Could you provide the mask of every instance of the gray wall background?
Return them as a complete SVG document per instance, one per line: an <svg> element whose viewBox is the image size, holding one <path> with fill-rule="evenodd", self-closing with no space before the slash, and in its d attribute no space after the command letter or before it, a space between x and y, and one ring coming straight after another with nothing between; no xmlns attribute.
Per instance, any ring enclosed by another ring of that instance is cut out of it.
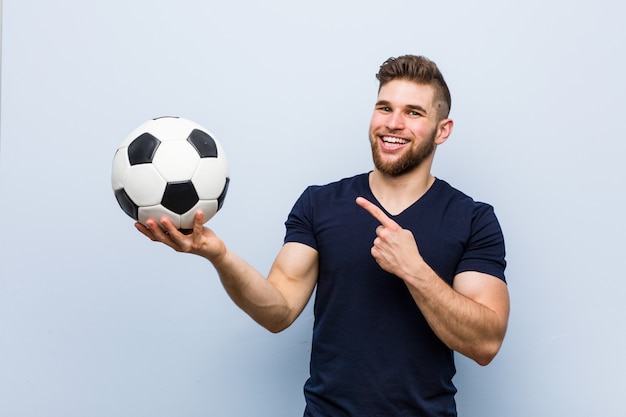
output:
<svg viewBox="0 0 626 417"><path fill-rule="evenodd" d="M457 395L460 417L623 416L626 336L624 328L625 173L625 6L619 1L572 2L555 0L425 2L404 0L339 2L144 0L79 1L7 0L3 1L0 174L0 416L120 416L298 416L303 412L302 385L307 376L312 313L311 305L291 328L276 336L266 332L231 304L209 262L152 243L136 232L115 201L109 182L113 153L126 134L145 120L160 115L182 115L215 132L229 156L232 182L225 206L209 224L233 249L265 273L282 243L284 219L296 198L307 184L320 184L371 169L366 130L376 94L375 71L386 58L406 53L423 54L438 62L452 89L455 132L438 151L433 172L477 199L493 203L507 237L512 312L509 331L500 355L486 369L458 356Z"/></svg>

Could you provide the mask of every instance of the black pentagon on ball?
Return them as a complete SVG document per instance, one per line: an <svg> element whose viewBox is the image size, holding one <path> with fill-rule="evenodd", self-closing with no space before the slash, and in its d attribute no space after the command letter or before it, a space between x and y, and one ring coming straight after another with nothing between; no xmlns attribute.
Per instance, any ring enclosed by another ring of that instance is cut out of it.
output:
<svg viewBox="0 0 626 417"><path fill-rule="evenodd" d="M129 161L131 166L140 164L151 163L158 148L161 142L158 138L149 133L143 133L131 142L128 147L128 153Z"/></svg>
<svg viewBox="0 0 626 417"><path fill-rule="evenodd" d="M190 210L199 200L199 198L194 186L191 181L183 181L181 182L173 182L167 183L161 202L162 205L166 208L177 214L183 214Z"/></svg>
<svg viewBox="0 0 626 417"><path fill-rule="evenodd" d="M123 211L133 219L138 220L138 206L133 202L124 189L120 189L114 191L115 196L119 204Z"/></svg>
<svg viewBox="0 0 626 417"><path fill-rule="evenodd" d="M218 157L218 152L216 143L214 139L207 133L203 131L198 129L194 129L190 134L187 139L187 140L197 151L201 158L214 157Z"/></svg>
<svg viewBox="0 0 626 417"><path fill-rule="evenodd" d="M230 178L226 176L226 180L224 188L217 200L218 202L218 206L217 210L219 211L222 207L224 203L225 198L227 193L230 181Z"/></svg>

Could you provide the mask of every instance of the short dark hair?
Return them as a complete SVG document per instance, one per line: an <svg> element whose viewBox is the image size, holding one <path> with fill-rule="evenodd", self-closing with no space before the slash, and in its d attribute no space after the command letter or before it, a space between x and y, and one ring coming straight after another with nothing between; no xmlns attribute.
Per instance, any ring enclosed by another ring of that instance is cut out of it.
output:
<svg viewBox="0 0 626 417"><path fill-rule="evenodd" d="M451 107L451 97L450 92L443 76L436 64L427 58L422 56L410 55L389 58L381 65L376 77L379 81L379 91L387 83L393 80L400 79L411 81L420 84L429 85L433 87L435 91L433 104L436 106L439 119L442 120L448 117Z"/></svg>

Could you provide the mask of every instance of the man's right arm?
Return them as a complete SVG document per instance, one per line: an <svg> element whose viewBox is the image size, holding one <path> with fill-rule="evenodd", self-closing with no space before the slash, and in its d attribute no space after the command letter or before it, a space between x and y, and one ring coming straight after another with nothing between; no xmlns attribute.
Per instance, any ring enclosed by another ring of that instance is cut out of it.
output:
<svg viewBox="0 0 626 417"><path fill-rule="evenodd" d="M236 304L262 326L272 332L280 332L293 323L307 304L317 281L318 261L317 251L307 245L291 242L283 245L270 270L267 279L247 262L231 251L226 246L211 230L203 226L202 212L198 212L196 216L192 234L184 234L179 231L166 219L162 219L158 225L154 219L149 219L146 226L136 223L137 229L152 240L162 242L179 252L192 253L208 259L215 267L226 291Z"/></svg>
<svg viewBox="0 0 626 417"><path fill-rule="evenodd" d="M266 279L245 261L227 249L225 254L221 260L213 263L228 294L237 305L261 325L270 331L276 333L281 331L290 326L300 314L306 305L316 284L318 271L317 252L309 246L299 243L288 242L282 247L274 262Z"/></svg>

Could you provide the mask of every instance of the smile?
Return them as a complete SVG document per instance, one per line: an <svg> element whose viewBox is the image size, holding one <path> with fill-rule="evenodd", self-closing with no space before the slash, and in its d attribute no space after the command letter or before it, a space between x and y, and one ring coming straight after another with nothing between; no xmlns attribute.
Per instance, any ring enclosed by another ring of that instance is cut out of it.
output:
<svg viewBox="0 0 626 417"><path fill-rule="evenodd" d="M393 144L398 144L400 145L408 143L410 141L401 138L388 136L382 136L381 139L384 143Z"/></svg>
<svg viewBox="0 0 626 417"><path fill-rule="evenodd" d="M394 151L400 149L411 141L405 139L393 136L379 136L382 143L382 149L389 151Z"/></svg>

